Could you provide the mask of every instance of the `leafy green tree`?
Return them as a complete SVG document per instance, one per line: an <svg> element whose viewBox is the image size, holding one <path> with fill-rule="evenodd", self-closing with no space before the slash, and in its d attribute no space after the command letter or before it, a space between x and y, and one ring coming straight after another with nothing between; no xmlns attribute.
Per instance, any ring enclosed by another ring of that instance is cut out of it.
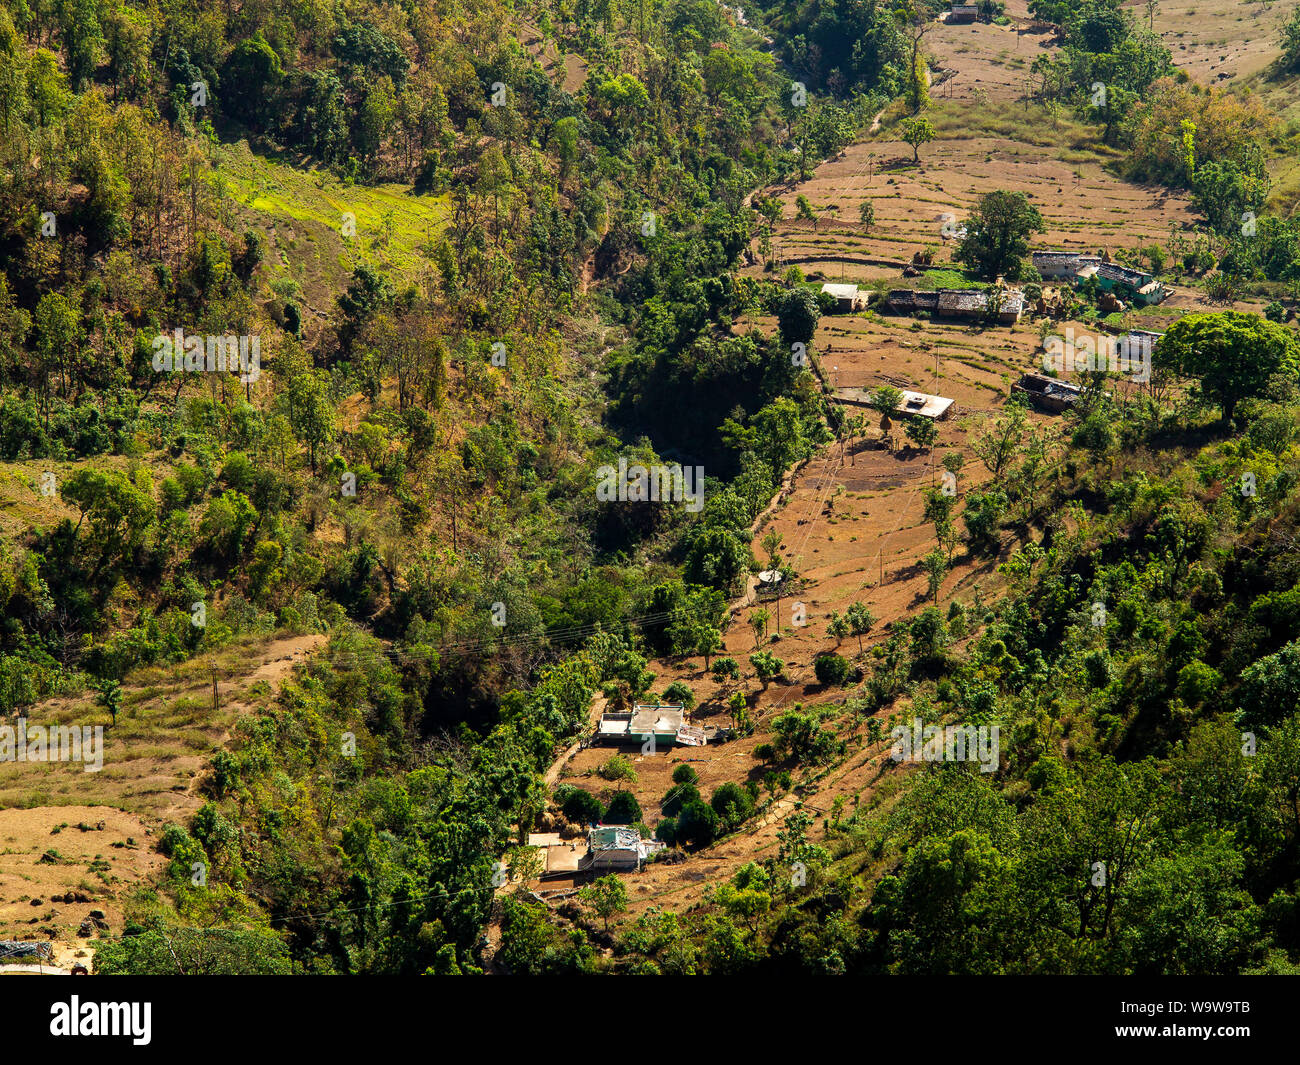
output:
<svg viewBox="0 0 1300 1065"><path fill-rule="evenodd" d="M939 436L939 429L934 420L928 418L914 417L908 420L904 430L907 437L914 442L917 446L928 450L932 449Z"/></svg>
<svg viewBox="0 0 1300 1065"><path fill-rule="evenodd" d="M588 791L580 788L574 788L564 798L561 803L561 809L567 820L577 824L592 824L600 821L603 810L600 801Z"/></svg>
<svg viewBox="0 0 1300 1065"><path fill-rule="evenodd" d="M710 801L710 806L717 815L721 824L728 830L734 830L751 817L754 809L753 798L747 790L735 782L725 782L716 789Z"/></svg>
<svg viewBox="0 0 1300 1065"><path fill-rule="evenodd" d="M684 804L676 820L676 834L679 841L693 847L705 847L712 843L718 834L719 820L713 809L701 800L697 799Z"/></svg>
<svg viewBox="0 0 1300 1065"><path fill-rule="evenodd" d="M988 547L996 543L996 536L1008 504L1006 494L996 489L985 492L974 492L969 495L962 517L967 529L972 546Z"/></svg>
<svg viewBox="0 0 1300 1065"><path fill-rule="evenodd" d="M808 287L800 285L781 294L776 310L779 331L783 342L788 345L795 343L811 344L820 316L820 308L815 294Z"/></svg>
<svg viewBox="0 0 1300 1065"><path fill-rule="evenodd" d="M850 634L850 624L848 618L834 610L828 618L827 627L827 634L835 639L837 648L846 636Z"/></svg>
<svg viewBox="0 0 1300 1065"><path fill-rule="evenodd" d="M610 919L627 911L628 903L626 888L622 879L613 873L599 879L578 892L578 899L602 919L605 931L608 935Z"/></svg>
<svg viewBox="0 0 1300 1065"><path fill-rule="evenodd" d="M993 279L1003 276L1012 282L1020 277L1024 258L1029 252L1028 235L1044 230L1043 217L1023 193L998 190L985 194L966 223L966 234L956 250L954 258L976 270L986 278Z"/></svg>
<svg viewBox="0 0 1300 1065"><path fill-rule="evenodd" d="M1028 429L1027 408L1023 402L1013 398L1006 406L1002 415L980 434L972 444L973 450L993 476L995 483L999 481L1019 453Z"/></svg>
<svg viewBox="0 0 1300 1065"><path fill-rule="evenodd" d="M277 91L284 79L283 67L279 56L258 29L254 36L238 43L228 57L223 68L221 81L224 91L224 106L236 116L261 125L265 124L274 112Z"/></svg>
<svg viewBox="0 0 1300 1065"><path fill-rule="evenodd" d="M1293 378L1300 367L1300 339L1286 327L1245 311L1188 314L1170 326L1153 353L1153 365L1181 376L1198 378L1203 394L1221 410L1226 420L1231 420L1240 399L1263 396L1270 381L1277 373Z"/></svg>
<svg viewBox="0 0 1300 1065"><path fill-rule="evenodd" d="M604 822L608 824L629 825L634 824L642 820L642 811L638 802L632 792L620 790L614 795L604 813Z"/></svg>
<svg viewBox="0 0 1300 1065"><path fill-rule="evenodd" d="M891 385L881 385L874 390L869 400L869 406L886 418L897 416L898 408L903 398L903 391Z"/></svg>
<svg viewBox="0 0 1300 1065"><path fill-rule="evenodd" d="M1252 730L1267 729L1293 714L1300 703L1300 641L1292 641L1278 651L1259 660L1242 672L1238 696L1240 709L1238 720L1243 729Z"/></svg>
<svg viewBox="0 0 1300 1065"><path fill-rule="evenodd" d="M711 672L718 681L725 679L735 680L739 678L739 666L734 658L728 656L719 659L712 664Z"/></svg>
<svg viewBox="0 0 1300 1065"><path fill-rule="evenodd" d="M937 603L939 590L948 571L948 559L946 553L940 549L936 549L925 556L922 560L922 569L926 573L928 589L933 600Z"/></svg>
<svg viewBox="0 0 1300 1065"><path fill-rule="evenodd" d="M334 441L337 432L336 405L329 392L329 377L322 371L311 370L295 376L288 388L289 421L295 434L307 447L311 471L315 473L322 449Z"/></svg>
<svg viewBox="0 0 1300 1065"><path fill-rule="evenodd" d="M1289 17L1279 29L1279 42L1282 53L1280 61L1284 69L1294 70L1300 67L1300 8L1292 10Z"/></svg>
<svg viewBox="0 0 1300 1065"><path fill-rule="evenodd" d="M750 663L755 670L764 688L771 680L780 675L784 667L784 662L769 651L763 650L750 656Z"/></svg>
<svg viewBox="0 0 1300 1065"><path fill-rule="evenodd" d="M847 607L846 614L850 629L850 634L857 637L859 641L859 650L862 651L862 637L869 633L876 620L870 609L860 602L854 602Z"/></svg>
<svg viewBox="0 0 1300 1065"><path fill-rule="evenodd" d="M900 139L914 149L914 163L919 163L919 147L934 140L937 135L936 131L930 121L924 117L906 117L899 122Z"/></svg>
<svg viewBox="0 0 1300 1065"><path fill-rule="evenodd" d="M104 939L96 942L93 970L96 975L194 976L289 975L293 970L287 945L277 934L263 929L166 927L159 923L153 928L117 939Z"/></svg>

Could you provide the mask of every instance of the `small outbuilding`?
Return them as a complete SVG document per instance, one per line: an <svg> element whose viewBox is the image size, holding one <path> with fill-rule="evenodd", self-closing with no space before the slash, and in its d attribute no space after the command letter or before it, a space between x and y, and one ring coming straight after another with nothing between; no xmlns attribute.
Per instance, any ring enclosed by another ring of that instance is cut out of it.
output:
<svg viewBox="0 0 1300 1065"><path fill-rule="evenodd" d="M940 420L946 420L951 413L954 399L907 390L902 390L899 402L895 409L898 414ZM835 393L835 398L843 403L858 406L869 406L873 394L870 390L861 388L842 388Z"/></svg>
<svg viewBox="0 0 1300 1065"><path fill-rule="evenodd" d="M865 303L856 284L827 283L822 285L821 292L829 296L835 300L837 313L852 313L862 308Z"/></svg>

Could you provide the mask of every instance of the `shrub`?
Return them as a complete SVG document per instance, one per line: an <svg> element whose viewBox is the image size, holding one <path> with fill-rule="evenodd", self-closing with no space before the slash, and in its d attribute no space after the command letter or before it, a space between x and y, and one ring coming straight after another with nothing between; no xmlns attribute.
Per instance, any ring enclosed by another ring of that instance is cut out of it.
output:
<svg viewBox="0 0 1300 1065"><path fill-rule="evenodd" d="M828 652L818 655L814 662L814 671L818 681L824 685L843 686L849 678L852 672L852 667L848 660L840 655Z"/></svg>
<svg viewBox="0 0 1300 1065"><path fill-rule="evenodd" d="M753 797L743 788L735 782L726 782L715 791L710 803L713 810L730 830L739 826L753 814Z"/></svg>
<svg viewBox="0 0 1300 1065"><path fill-rule="evenodd" d="M680 704L688 710L694 707L696 701L692 689L685 682L678 680L667 687L662 695L665 703Z"/></svg>
<svg viewBox="0 0 1300 1065"><path fill-rule="evenodd" d="M733 657L724 657L716 660L711 667L711 672L716 680L720 681L726 678L735 679L739 678L739 665Z"/></svg>
<svg viewBox="0 0 1300 1065"><path fill-rule="evenodd" d="M615 755L602 764L597 770L598 775L604 779L613 782L622 781L635 782L638 778L635 770L629 760L619 755Z"/></svg>
<svg viewBox="0 0 1300 1065"><path fill-rule="evenodd" d="M709 845L716 838L718 827L718 818L714 811L698 799L685 803L677 820L677 841L693 846L700 847Z"/></svg>
<svg viewBox="0 0 1300 1065"><path fill-rule="evenodd" d="M580 788L575 788L562 800L557 799L560 803L562 812L569 821L577 823L594 823L600 820L602 809L599 800L592 794Z"/></svg>
<svg viewBox="0 0 1300 1065"><path fill-rule="evenodd" d="M673 771L671 777L674 784L696 784L699 778L696 770L688 764L683 763L676 766Z"/></svg>
<svg viewBox="0 0 1300 1065"><path fill-rule="evenodd" d="M642 819L642 811L634 795L627 791L618 791L611 800L604 814L604 823L630 825Z"/></svg>

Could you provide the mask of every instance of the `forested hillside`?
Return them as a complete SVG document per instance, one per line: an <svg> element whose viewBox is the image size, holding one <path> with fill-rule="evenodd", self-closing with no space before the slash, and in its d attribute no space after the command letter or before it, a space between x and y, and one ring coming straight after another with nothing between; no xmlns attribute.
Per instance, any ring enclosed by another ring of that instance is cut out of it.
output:
<svg viewBox="0 0 1300 1065"><path fill-rule="evenodd" d="M181 5L123 0L0 0L0 725L103 727L103 769L17 761L0 743L0 827L50 883L0 862L0 938L47 938L103 973L1289 973L1300 963L1300 231L1296 222L1300 14L1268 16L1269 65L1211 86L1194 77L1155 14L1107 0L981 4L974 26L951 25L930 0L725 4L709 0L427 0ZM1161 330L1151 379L1134 384L1092 371L1066 415L1032 413L1009 390L1054 328ZM530 833L579 838L591 823L631 826L664 845L641 871L559 883L541 867ZM1053 299L1028 252L1055 242L1161 277L1173 295L1160 306L1114 308L1095 280ZM680 703L711 733L707 746L637 754L585 746L599 712ZM1001 293L1016 283L1029 303L1013 326L888 317L882 295L897 284ZM890 730L913 723L999 728L993 761L898 765ZM71 857L56 810L111 808L120 864ZM609 469L685 469L678 498L606 492ZM953 420L891 427L904 387L959 396ZM844 315L821 281L855 281L863 302ZM1101 190L1070 199L1045 157ZM876 390L865 412L842 399L854 387Z"/></svg>

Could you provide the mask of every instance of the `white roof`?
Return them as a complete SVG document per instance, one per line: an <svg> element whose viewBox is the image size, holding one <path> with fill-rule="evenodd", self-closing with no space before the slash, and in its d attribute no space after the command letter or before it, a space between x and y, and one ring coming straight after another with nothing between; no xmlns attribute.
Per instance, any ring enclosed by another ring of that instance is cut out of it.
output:
<svg viewBox="0 0 1300 1065"><path fill-rule="evenodd" d="M902 398L896 409L901 412L935 418L939 417L953 405L954 399L905 390L903 390Z"/></svg>
<svg viewBox="0 0 1300 1065"><path fill-rule="evenodd" d="M821 291L838 299L849 299L856 298L859 292L859 287L855 284L839 284L827 283L822 286Z"/></svg>

